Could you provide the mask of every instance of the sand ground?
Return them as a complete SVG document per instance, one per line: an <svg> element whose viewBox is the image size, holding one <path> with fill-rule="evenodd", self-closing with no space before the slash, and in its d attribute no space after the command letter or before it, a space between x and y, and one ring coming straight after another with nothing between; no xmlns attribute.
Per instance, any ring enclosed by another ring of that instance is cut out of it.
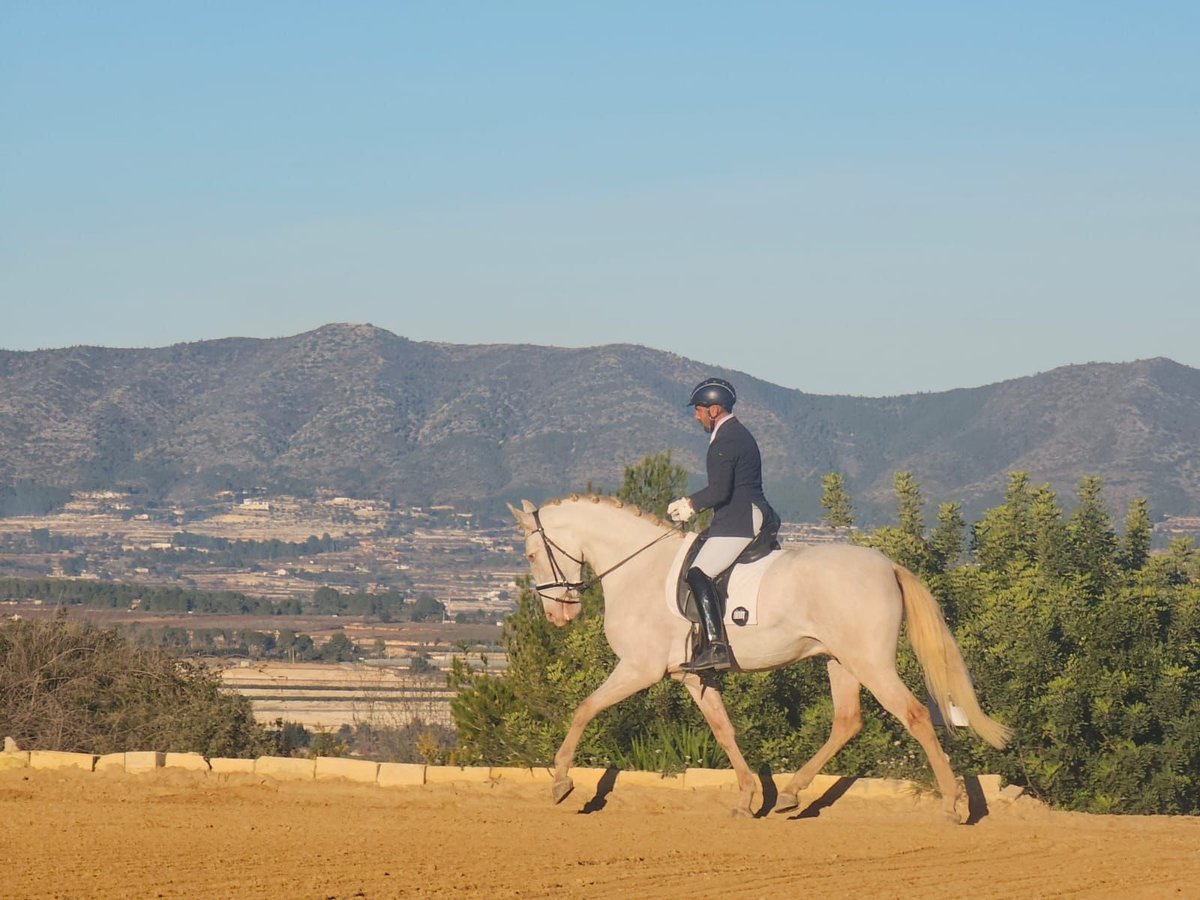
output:
<svg viewBox="0 0 1200 900"><path fill-rule="evenodd" d="M249 775L221 776L167 770L145 775L22 769L0 772L0 898L379 898L402 897L772 898L795 897L1147 898L1200 896L1200 819L1180 817L1109 817L1053 812L1027 798L994 807L973 826L952 826L939 821L938 804L930 798L819 798L800 814L768 814L752 820L730 818L734 794L721 790L683 791L633 785L575 791L560 807L551 805L546 784L449 784L391 788L335 782L280 782Z"/></svg>

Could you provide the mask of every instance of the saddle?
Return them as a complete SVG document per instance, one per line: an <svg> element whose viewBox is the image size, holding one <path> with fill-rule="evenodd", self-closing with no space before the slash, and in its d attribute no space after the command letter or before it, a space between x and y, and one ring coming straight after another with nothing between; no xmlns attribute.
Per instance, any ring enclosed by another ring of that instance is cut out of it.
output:
<svg viewBox="0 0 1200 900"><path fill-rule="evenodd" d="M737 558L731 566L714 579L720 603L720 616L724 618L730 575L737 565L755 562L782 548L777 539L780 523L778 519L765 523L759 532ZM691 591L685 580L686 574L709 535L707 531L698 534L685 556L677 578L677 605L680 613L694 623L700 623L699 611Z"/></svg>

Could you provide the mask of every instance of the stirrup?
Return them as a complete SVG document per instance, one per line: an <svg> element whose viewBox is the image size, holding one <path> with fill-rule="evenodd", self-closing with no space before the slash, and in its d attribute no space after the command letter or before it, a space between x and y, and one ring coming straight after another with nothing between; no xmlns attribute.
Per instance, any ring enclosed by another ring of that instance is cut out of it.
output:
<svg viewBox="0 0 1200 900"><path fill-rule="evenodd" d="M692 660L684 663L680 667L682 671L692 673L709 670L726 670L732 667L728 645L725 641L714 641L696 653Z"/></svg>

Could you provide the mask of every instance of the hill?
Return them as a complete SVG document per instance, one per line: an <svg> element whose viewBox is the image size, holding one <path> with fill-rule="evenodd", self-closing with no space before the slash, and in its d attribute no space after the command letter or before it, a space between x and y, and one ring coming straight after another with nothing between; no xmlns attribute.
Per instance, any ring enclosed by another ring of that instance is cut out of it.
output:
<svg viewBox="0 0 1200 900"><path fill-rule="evenodd" d="M1069 497L1080 475L1101 474L1115 503L1145 494L1160 514L1200 514L1200 372L1164 358L1121 364L1077 365L983 387L885 398L813 395L641 346L617 345L572 349L523 345L460 345L412 341L369 325L336 324L278 340L233 338L147 349L77 348L0 352L0 486L28 483L73 489L130 485L157 497L185 500L223 489L257 487L303 494L322 488L416 504L453 503L487 513L498 510L502 501L619 484L623 467L664 448L699 478L705 441L683 404L692 385L710 373L730 378L740 390L739 414L752 426L763 448L769 495L787 518L816 518L821 474L842 470L866 519L888 505L893 471L912 469L930 500L959 499L975 511L999 498L1006 472L1023 468Z"/></svg>

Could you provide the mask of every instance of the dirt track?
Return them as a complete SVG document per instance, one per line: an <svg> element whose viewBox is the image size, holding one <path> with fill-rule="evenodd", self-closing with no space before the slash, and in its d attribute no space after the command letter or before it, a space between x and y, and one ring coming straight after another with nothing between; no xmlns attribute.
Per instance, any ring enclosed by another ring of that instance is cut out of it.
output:
<svg viewBox="0 0 1200 900"><path fill-rule="evenodd" d="M605 795L578 790L559 807L551 806L546 785L460 784L391 789L335 783L279 783L250 776L217 776L164 771L150 775L94 774L24 769L0 773L0 898L248 897L279 898L495 897L1002 897L1197 897L1200 890L1200 819L1162 817L1099 817L1050 812L1027 798L994 810L973 827L943 825L933 800L868 800L845 796L800 816L771 814L756 820L734 820L727 814L734 795L720 790L680 791L617 784Z"/></svg>

